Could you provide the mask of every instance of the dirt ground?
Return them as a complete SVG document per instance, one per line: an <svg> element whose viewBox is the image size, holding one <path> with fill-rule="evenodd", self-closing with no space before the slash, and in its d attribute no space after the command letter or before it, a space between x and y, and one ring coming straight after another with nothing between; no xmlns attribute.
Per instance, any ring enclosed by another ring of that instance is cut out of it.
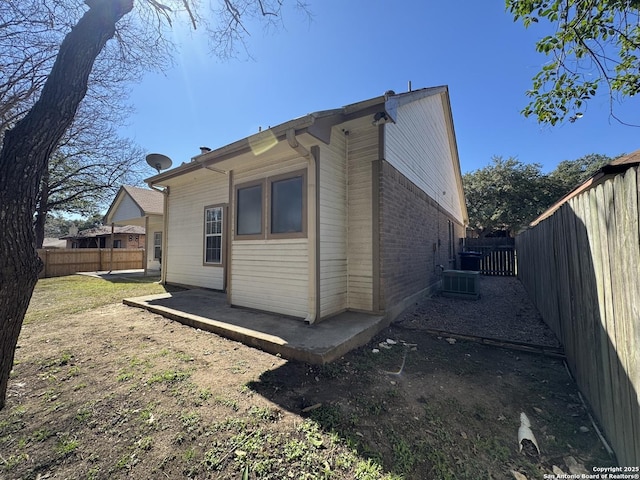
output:
<svg viewBox="0 0 640 480"><path fill-rule="evenodd" d="M543 478L555 468L567 473L591 472L592 467L614 465L598 438L561 359L431 335L424 330L449 328L460 333L483 332L532 343L557 343L541 322L515 278L483 279L483 300L474 301L436 297L416 305L368 345L327 366L314 366L285 360L226 339L182 325L150 313L114 303L64 316L44 316L23 326L6 408L0 412L0 479L210 478L215 479L475 479ZM518 429L523 411L529 419L541 453L526 440L522 453L518 445ZM489 306L493 290L513 303Z"/></svg>

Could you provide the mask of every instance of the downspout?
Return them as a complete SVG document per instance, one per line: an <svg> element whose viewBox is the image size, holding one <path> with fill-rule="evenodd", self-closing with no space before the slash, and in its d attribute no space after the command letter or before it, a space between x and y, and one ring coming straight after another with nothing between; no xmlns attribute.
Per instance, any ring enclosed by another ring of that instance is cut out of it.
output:
<svg viewBox="0 0 640 480"><path fill-rule="evenodd" d="M150 242L154 242L154 238L150 240L149 227L149 216L145 214L145 249L143 261L143 266L144 270L143 274L146 278L148 271L147 273L148 267L148 260L150 252L149 245Z"/></svg>
<svg viewBox="0 0 640 480"><path fill-rule="evenodd" d="M160 261L161 267L161 278L160 283L164 285L166 284L167 263L166 264L168 245L168 198L170 191L169 187L167 186L162 189L157 187L152 184L149 185L151 189L161 192L163 195L163 226L161 250L161 257Z"/></svg>
<svg viewBox="0 0 640 480"><path fill-rule="evenodd" d="M318 245L319 239L317 229L318 231L317 182L317 159L318 148L312 147L313 153L308 150L297 142L294 128L286 131L286 138L289 146L308 161L308 167L307 176L308 180L307 189L307 221L308 243L308 312L304 321L309 324L315 323L318 319L318 313L319 281L317 277L319 273L317 262L319 258L319 249Z"/></svg>

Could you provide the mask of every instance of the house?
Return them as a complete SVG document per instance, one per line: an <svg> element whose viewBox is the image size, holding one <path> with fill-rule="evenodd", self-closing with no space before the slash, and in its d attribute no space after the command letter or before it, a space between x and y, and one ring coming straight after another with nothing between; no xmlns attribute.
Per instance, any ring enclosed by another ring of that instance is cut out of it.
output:
<svg viewBox="0 0 640 480"><path fill-rule="evenodd" d="M161 191L131 186L122 186L115 197L105 216L105 223L117 225L134 225L143 228L148 234L143 245L146 251L145 272L158 272L160 268L160 263L162 248L163 216L164 208L164 197Z"/></svg>
<svg viewBox="0 0 640 480"><path fill-rule="evenodd" d="M43 243L42 248L45 249L62 249L66 248L67 243L66 240L57 238L49 237L45 237Z"/></svg>
<svg viewBox="0 0 640 480"><path fill-rule="evenodd" d="M226 291L228 304L305 319L310 324L348 310L380 314L392 319L420 296L437 289L443 269L453 268L468 223L448 91L446 85L396 94L391 91L377 97L331 110L311 113L214 150L204 149L189 162L145 180L151 187L165 189L166 201L162 278L163 282Z"/></svg>
<svg viewBox="0 0 640 480"><path fill-rule="evenodd" d="M111 226L101 226L72 233L60 238L66 240L66 248L112 248L122 248L133 249L144 248L145 240L145 229L142 227L128 225L116 227L112 230ZM113 243L112 240L112 232L113 234Z"/></svg>

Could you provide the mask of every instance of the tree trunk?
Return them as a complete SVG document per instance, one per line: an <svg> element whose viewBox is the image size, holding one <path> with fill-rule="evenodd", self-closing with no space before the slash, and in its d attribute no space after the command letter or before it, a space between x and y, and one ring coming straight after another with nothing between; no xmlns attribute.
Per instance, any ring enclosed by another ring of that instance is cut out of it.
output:
<svg viewBox="0 0 640 480"><path fill-rule="evenodd" d="M73 120L80 102L86 94L88 78L96 58L108 40L115 34L115 23L133 8L133 0L86 0L89 9L74 28L68 33L61 45L54 65L43 88L40 98L25 117L5 134L0 157L0 410L5 406L8 383L21 326L42 265L37 255L33 223L39 189L43 175L47 169L48 158Z"/></svg>

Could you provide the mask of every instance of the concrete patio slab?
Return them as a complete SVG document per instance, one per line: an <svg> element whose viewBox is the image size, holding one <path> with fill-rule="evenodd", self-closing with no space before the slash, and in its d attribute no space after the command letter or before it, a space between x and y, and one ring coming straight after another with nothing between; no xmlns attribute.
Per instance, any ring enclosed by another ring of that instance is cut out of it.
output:
<svg viewBox="0 0 640 480"><path fill-rule="evenodd" d="M142 308L184 324L220 335L286 358L317 364L328 363L340 357L349 351L365 344L390 323L385 317L353 312L345 312L316 324L310 325L300 320L274 314L227 306L225 294L201 289L193 289L184 291L125 299L123 303L130 306Z"/></svg>

